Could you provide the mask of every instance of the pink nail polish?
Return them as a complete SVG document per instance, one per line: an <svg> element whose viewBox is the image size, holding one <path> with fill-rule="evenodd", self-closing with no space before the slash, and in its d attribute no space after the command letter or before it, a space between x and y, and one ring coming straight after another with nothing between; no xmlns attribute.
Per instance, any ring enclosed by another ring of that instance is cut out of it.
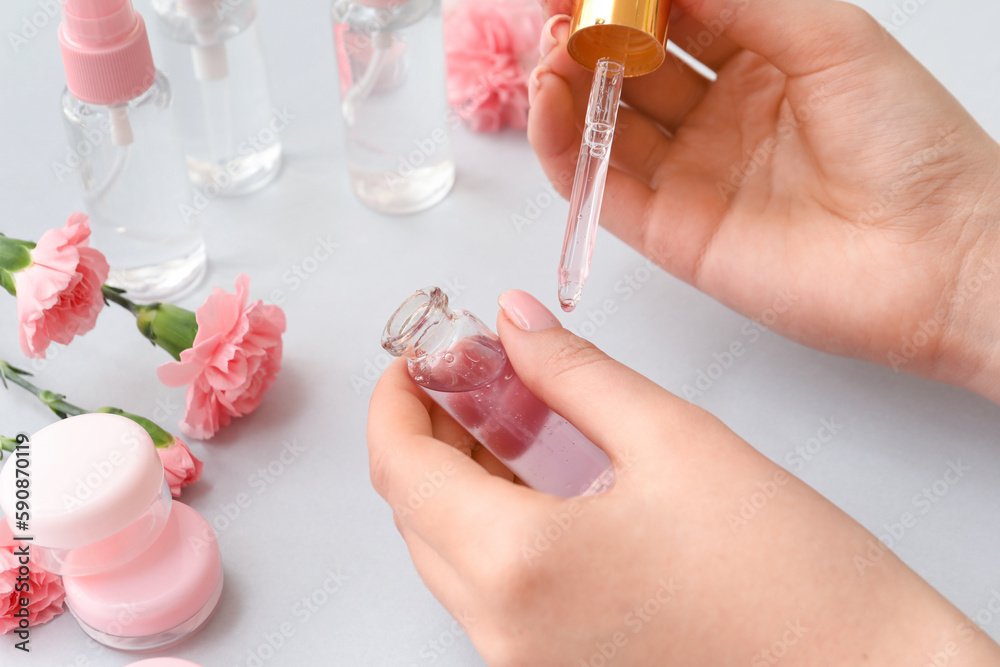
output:
<svg viewBox="0 0 1000 667"><path fill-rule="evenodd" d="M510 290L503 293L498 300L499 304L507 317L520 329L527 332L535 332L560 327L560 322L549 310L530 294L520 290Z"/></svg>

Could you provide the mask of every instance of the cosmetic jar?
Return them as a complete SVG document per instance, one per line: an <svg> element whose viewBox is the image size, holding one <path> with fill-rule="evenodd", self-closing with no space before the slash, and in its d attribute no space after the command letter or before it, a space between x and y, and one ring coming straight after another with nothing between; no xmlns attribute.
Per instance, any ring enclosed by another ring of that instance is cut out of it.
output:
<svg viewBox="0 0 1000 667"><path fill-rule="evenodd" d="M26 468L7 464L0 472L0 503L15 535L27 539L40 567L62 575L66 592L65 603L86 634L107 647L129 651L150 651L174 645L201 628L214 612L221 594L223 580L221 559L216 537L209 523L190 507L172 501L161 462L151 438L139 424L121 415L98 413L71 417L45 428L29 438L30 510L26 526L16 521L17 503L26 501L18 495L16 471Z"/></svg>
<svg viewBox="0 0 1000 667"><path fill-rule="evenodd" d="M205 519L187 505L175 501L165 528L151 547L124 565L95 575L63 578L67 606L85 632L101 644L120 650L154 650L169 647L188 637L204 625L216 608L223 586L222 564L214 533Z"/></svg>
<svg viewBox="0 0 1000 667"><path fill-rule="evenodd" d="M128 561L149 547L163 530L170 512L171 494L164 476L162 464L149 435L139 424L122 416L107 414L83 414L55 423L40 430L30 438L30 466L27 471L8 464L0 471L0 505L15 534L30 536L33 556L40 567L59 575L87 575L110 569ZM18 469L30 480L30 518L27 531L18 530L15 521L19 498Z"/></svg>

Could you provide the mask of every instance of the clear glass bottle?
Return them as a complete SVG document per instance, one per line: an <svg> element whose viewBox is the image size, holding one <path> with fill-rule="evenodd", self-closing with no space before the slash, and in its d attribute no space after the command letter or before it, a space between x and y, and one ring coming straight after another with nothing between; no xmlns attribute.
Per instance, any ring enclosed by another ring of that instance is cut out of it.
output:
<svg viewBox="0 0 1000 667"><path fill-rule="evenodd" d="M154 67L142 18L132 8L131 0L63 0L63 21L59 33L67 82L61 102L69 142L82 181L85 209L91 220L93 246L105 254L111 267L108 284L125 289L134 301L149 302L176 297L199 283L206 271L205 245L193 203L193 189L188 181L170 107L172 97L169 82Z"/></svg>
<svg viewBox="0 0 1000 667"><path fill-rule="evenodd" d="M166 38L159 63L170 76L175 92L175 103L190 179L195 186L203 189L214 186L221 195L241 195L258 190L272 181L280 169L282 149L279 134L287 126L288 116L272 105L257 24L257 9L255 0L152 0L158 32Z"/></svg>
<svg viewBox="0 0 1000 667"><path fill-rule="evenodd" d="M614 473L608 456L567 421L535 397L516 376L499 339L484 323L469 312L449 308L447 296L438 288L430 287L416 292L399 307L389 320L383 333L382 346L394 356L405 356L411 378L526 484L537 490L563 497L600 493L613 485Z"/></svg>
<svg viewBox="0 0 1000 667"><path fill-rule="evenodd" d="M404 214L423 210L442 200L452 188L456 174L450 147L442 23L440 0L332 0L332 18L340 79L341 107L346 134L346 149L351 187L365 205L385 213Z"/></svg>

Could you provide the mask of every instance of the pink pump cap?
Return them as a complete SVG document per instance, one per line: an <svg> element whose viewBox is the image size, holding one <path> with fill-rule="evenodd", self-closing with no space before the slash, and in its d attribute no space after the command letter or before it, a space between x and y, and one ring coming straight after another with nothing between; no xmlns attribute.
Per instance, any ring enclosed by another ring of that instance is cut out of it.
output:
<svg viewBox="0 0 1000 667"><path fill-rule="evenodd" d="M63 0L63 20L58 32L68 88L72 94L83 102L99 105L123 104L145 92L152 85L155 75L155 68L143 19L133 8L131 0Z"/></svg>

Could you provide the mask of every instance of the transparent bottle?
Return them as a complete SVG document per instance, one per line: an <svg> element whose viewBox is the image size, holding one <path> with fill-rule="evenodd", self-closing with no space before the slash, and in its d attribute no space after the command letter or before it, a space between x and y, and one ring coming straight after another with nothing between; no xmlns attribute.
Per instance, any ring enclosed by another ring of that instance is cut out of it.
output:
<svg viewBox="0 0 1000 667"><path fill-rule="evenodd" d="M135 301L148 302L176 297L198 284L205 274L207 261L200 225L192 205L193 198L170 109L172 97L168 81L154 67L142 18L134 10L130 0L63 0L63 21L59 32L67 83L61 102L69 142L82 181L85 209L91 218L92 245L107 256L111 270L107 283L126 290Z"/></svg>
<svg viewBox="0 0 1000 667"><path fill-rule="evenodd" d="M253 0L152 0L158 32L166 38L161 54L161 66L170 76L175 92L175 105L190 178L195 187L215 189L219 194L236 196L255 191L270 183L280 170L282 150L279 135L287 126L289 115L272 105L257 24L257 6Z"/></svg>
<svg viewBox="0 0 1000 667"><path fill-rule="evenodd" d="M484 323L469 312L449 308L447 296L437 287L418 290L400 306L389 320L383 333L382 346L394 356L405 356L410 377L455 419L523 481L534 489L562 497L600 493L613 485L614 473L608 456L567 421L535 397L516 376L499 339Z"/></svg>
<svg viewBox="0 0 1000 667"><path fill-rule="evenodd" d="M451 155L447 104L442 21L440 0L332 0L332 17L340 80L342 114L346 133L346 152L352 189L367 206L385 213L403 214L423 210L442 200L454 185L455 169Z"/></svg>

